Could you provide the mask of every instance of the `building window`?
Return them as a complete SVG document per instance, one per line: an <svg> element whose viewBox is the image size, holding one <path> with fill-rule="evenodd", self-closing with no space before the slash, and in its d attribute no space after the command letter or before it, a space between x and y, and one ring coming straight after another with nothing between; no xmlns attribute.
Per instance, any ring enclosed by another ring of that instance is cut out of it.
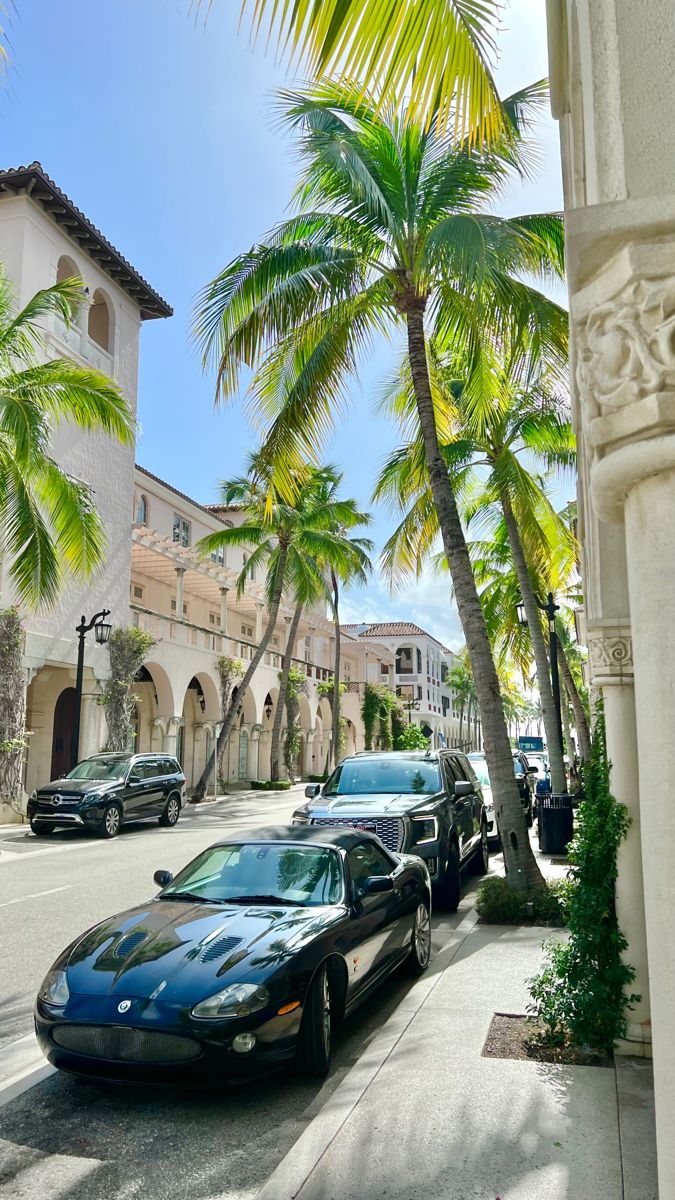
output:
<svg viewBox="0 0 675 1200"><path fill-rule="evenodd" d="M148 523L148 503L146 495L141 494L138 498L136 507L135 518L135 524L146 526Z"/></svg>
<svg viewBox="0 0 675 1200"><path fill-rule="evenodd" d="M134 599L142 599L144 590L142 586L134 583L133 588L133 595Z"/></svg>
<svg viewBox="0 0 675 1200"><path fill-rule="evenodd" d="M420 674L422 673L422 655L419 647L416 652L417 660L417 673Z"/></svg>
<svg viewBox="0 0 675 1200"><path fill-rule="evenodd" d="M351 682L351 664L347 659L344 663L344 678L345 682Z"/></svg>
<svg viewBox="0 0 675 1200"><path fill-rule="evenodd" d="M389 666L385 663L380 663L380 672L382 676L388 677L389 673Z"/></svg>
<svg viewBox="0 0 675 1200"><path fill-rule="evenodd" d="M108 353L112 353L112 341L113 325L110 305L105 295L101 290L97 289L94 293L88 316L88 334L91 340Z"/></svg>
<svg viewBox="0 0 675 1200"><path fill-rule="evenodd" d="M211 553L211 560L219 565L223 566L225 561L225 552L223 547L219 547Z"/></svg>
<svg viewBox="0 0 675 1200"><path fill-rule="evenodd" d="M177 543L186 548L190 546L191 534L191 523L179 515L174 513L173 520L173 542Z"/></svg>
<svg viewBox="0 0 675 1200"><path fill-rule="evenodd" d="M309 663L311 659L311 636L307 636L304 640L304 662Z"/></svg>
<svg viewBox="0 0 675 1200"><path fill-rule="evenodd" d="M213 626L220 627L220 616L217 612L211 611L209 613L209 624Z"/></svg>
<svg viewBox="0 0 675 1200"><path fill-rule="evenodd" d="M413 651L412 647L399 647L396 653L396 674L413 674Z"/></svg>
<svg viewBox="0 0 675 1200"><path fill-rule="evenodd" d="M171 612L175 613L177 609L177 602L176 598L171 598ZM188 608L187 603L183 602L183 616L186 617L188 612Z"/></svg>
<svg viewBox="0 0 675 1200"><path fill-rule="evenodd" d="M242 636L251 639L253 638L253 627L251 626L242 624L241 629Z"/></svg>

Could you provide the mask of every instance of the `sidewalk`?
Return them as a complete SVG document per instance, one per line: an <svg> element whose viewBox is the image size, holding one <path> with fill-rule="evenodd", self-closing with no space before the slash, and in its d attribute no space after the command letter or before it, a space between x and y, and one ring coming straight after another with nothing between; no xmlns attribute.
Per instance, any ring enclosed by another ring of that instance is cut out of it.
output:
<svg viewBox="0 0 675 1200"><path fill-rule="evenodd" d="M655 1155L650 1098L650 1064L642 1060L620 1060L618 1075L613 1068L573 1067L480 1057L493 1013L524 1013L528 998L525 982L539 967L542 941L551 930L477 925L473 910L449 936L426 975L414 986L379 1035L258 1194L260 1200L482 1200L656 1200Z"/></svg>

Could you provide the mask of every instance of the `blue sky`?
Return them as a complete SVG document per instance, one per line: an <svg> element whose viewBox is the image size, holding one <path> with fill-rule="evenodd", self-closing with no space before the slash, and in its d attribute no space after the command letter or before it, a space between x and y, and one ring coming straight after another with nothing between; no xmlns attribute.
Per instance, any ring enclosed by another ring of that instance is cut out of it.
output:
<svg viewBox="0 0 675 1200"><path fill-rule="evenodd" d="M141 337L138 462L204 503L216 499L218 481L239 472L253 438L239 404L214 412L212 379L205 377L187 336L191 307L197 291L222 265L253 242L283 216L294 182L294 145L272 128L271 109L275 88L293 82L261 47L251 51L246 35L237 33L238 0L214 0L208 23L195 17L188 0L17 0L9 31L13 66L0 105L3 134L2 167L37 160L174 308L173 319L146 323ZM348 416L325 454L345 471L345 488L367 508L378 464L396 442L395 431L373 411L379 386L394 364L395 350L384 344L364 367ZM345 620L413 619L452 647L462 643L457 618L449 603L447 584L428 575L392 599L377 574L367 591L353 592L344 605ZM504 13L498 78L503 95L547 74L543 0L511 0ZM537 180L505 198L504 212L523 212L562 207L557 135L553 120L543 120L540 132L541 168ZM380 546L393 526L389 514L376 510L373 537Z"/></svg>

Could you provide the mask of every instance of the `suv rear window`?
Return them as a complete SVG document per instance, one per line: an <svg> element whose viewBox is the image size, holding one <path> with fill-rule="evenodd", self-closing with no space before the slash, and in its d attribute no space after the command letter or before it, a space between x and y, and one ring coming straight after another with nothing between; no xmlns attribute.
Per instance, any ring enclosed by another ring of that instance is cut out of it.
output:
<svg viewBox="0 0 675 1200"><path fill-rule="evenodd" d="M434 794L442 790L438 761L434 760L395 757L383 758L365 756L361 758L349 759L340 764L328 781L324 790L324 795L415 794Z"/></svg>

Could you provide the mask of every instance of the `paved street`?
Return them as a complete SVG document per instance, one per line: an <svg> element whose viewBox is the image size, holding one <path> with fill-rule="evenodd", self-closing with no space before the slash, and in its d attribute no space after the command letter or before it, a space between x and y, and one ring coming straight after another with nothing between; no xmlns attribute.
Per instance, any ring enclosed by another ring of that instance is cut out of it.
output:
<svg viewBox="0 0 675 1200"><path fill-rule="evenodd" d="M339 1032L331 1075L322 1085L289 1075L268 1078L217 1093L102 1085L55 1074L0 1110L0 1200L31 1200L164 1200L168 1196L189 1200L251 1200L408 994L412 981L402 973L375 995ZM176 828L167 831L154 825L132 827L111 843L65 833L40 842L24 830L0 830L0 917L3 929L0 951L1 1034L5 1047L31 1030L33 996L48 966L63 946L83 929L123 906L141 901L155 890L151 875L159 866L174 870L230 829L288 820L301 794L301 789L288 793L232 797L201 809L187 809ZM471 908L475 881L469 882L458 914L434 916L434 949L437 953Z"/></svg>

